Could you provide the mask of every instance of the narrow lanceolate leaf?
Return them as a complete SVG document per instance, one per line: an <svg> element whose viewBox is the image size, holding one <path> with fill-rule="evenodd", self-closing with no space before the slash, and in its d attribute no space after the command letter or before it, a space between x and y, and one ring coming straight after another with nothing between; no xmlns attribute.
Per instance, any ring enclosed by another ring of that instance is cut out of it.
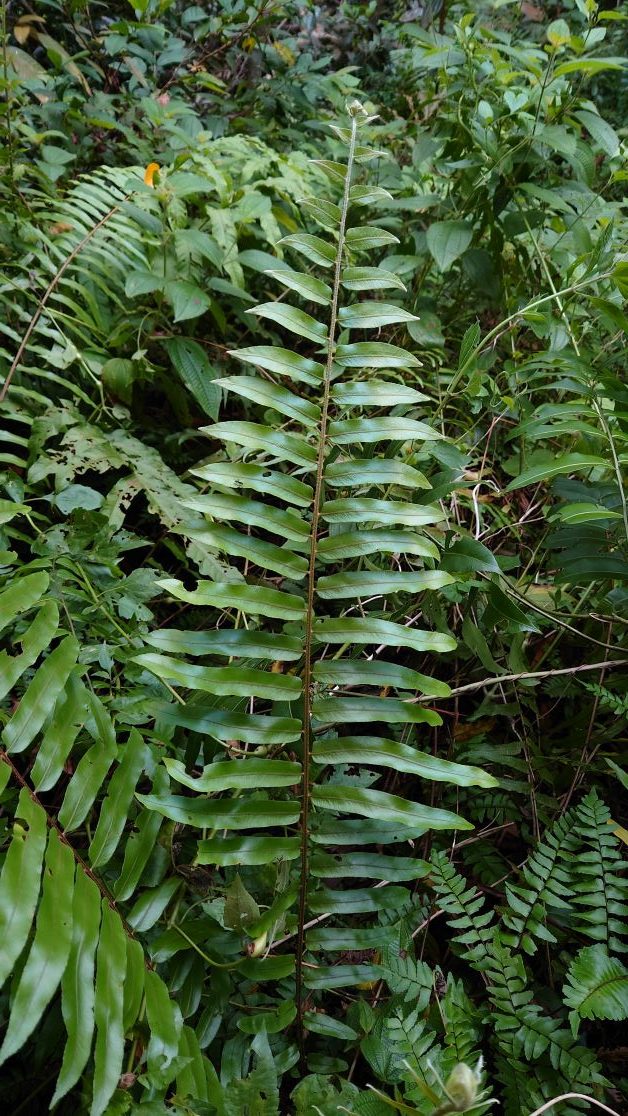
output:
<svg viewBox="0 0 628 1116"><path fill-rule="evenodd" d="M453 582L454 578L446 572L437 570L428 570L412 572L383 571L350 571L319 578L316 587L317 595L322 599L336 599L383 595L397 592L414 594L427 590L434 590Z"/></svg>
<svg viewBox="0 0 628 1116"><path fill-rule="evenodd" d="M299 203L300 209L313 218L323 227L332 231L336 231L341 219L341 210L339 206L327 200L315 198L308 198Z"/></svg>
<svg viewBox="0 0 628 1116"><path fill-rule="evenodd" d="M108 862L114 854L122 834L132 802L136 784L149 759L149 751L138 731L132 730L126 745L122 746L122 758L111 780L100 810L99 820L89 848L89 859L93 868L100 867Z"/></svg>
<svg viewBox="0 0 628 1116"><path fill-rule="evenodd" d="M365 522L370 524L389 525L397 524L418 527L439 522L445 517L442 510L432 505L421 505L389 500L382 500L358 497L326 501L321 508L321 516L329 523Z"/></svg>
<svg viewBox="0 0 628 1116"><path fill-rule="evenodd" d="M365 185L351 185L349 193L349 203L355 205L367 205L383 201L392 201L392 194L388 191L381 187L367 184Z"/></svg>
<svg viewBox="0 0 628 1116"><path fill-rule="evenodd" d="M2 740L8 753L14 754L22 751L30 745L52 711L57 698L64 688L70 673L77 661L79 647L75 637L68 636L48 657L40 667L22 697L17 711L3 731Z"/></svg>
<svg viewBox="0 0 628 1116"><path fill-rule="evenodd" d="M195 863L201 865L210 864L218 866L253 865L261 865L284 860L294 860L299 856L301 844L299 837L220 837L199 841Z"/></svg>
<svg viewBox="0 0 628 1116"><path fill-rule="evenodd" d="M401 486L406 488L429 489L431 485L427 479L420 471L406 463L398 460L376 457L378 458L353 458L332 462L326 466L324 475L327 486L343 488L350 487L366 488L375 485L379 487Z"/></svg>
<svg viewBox="0 0 628 1116"><path fill-rule="evenodd" d="M282 576L298 580L304 577L308 569L307 559L303 556L295 554L286 548L260 539L252 535L246 535L228 526L216 524L206 530L190 531L186 533L187 537L219 552L245 558L262 569L269 570ZM210 633L196 633L205 635Z"/></svg>
<svg viewBox="0 0 628 1116"><path fill-rule="evenodd" d="M102 1116L117 1086L122 1070L124 1047L123 1015L124 987L127 961L126 948L126 938L120 918L107 901L102 900L102 923L97 953L95 997L95 1012L96 1038L94 1055L93 1096L89 1116Z"/></svg>
<svg viewBox="0 0 628 1116"><path fill-rule="evenodd" d="M318 619L314 625L314 633L317 640L322 643L330 643L379 644L385 646L399 647L404 646L420 651L449 652L456 648L456 640L448 634L418 630L388 621L371 618L340 618L338 619Z"/></svg>
<svg viewBox="0 0 628 1116"><path fill-rule="evenodd" d="M322 724L355 724L363 721L370 724L380 721L384 724L423 724L438 725L442 723L440 715L409 699L403 699L375 696L360 695L349 697L334 696L330 698L316 697L313 703L313 717Z"/></svg>
<svg viewBox="0 0 628 1116"><path fill-rule="evenodd" d="M389 407L406 404L412 404L427 400L429 397L414 388L400 382L371 379L367 380L357 380L334 384L332 390L332 400L342 406L360 406Z"/></svg>
<svg viewBox="0 0 628 1116"><path fill-rule="evenodd" d="M281 500L299 507L310 508L313 495L313 487L291 476L256 464L230 461L213 463L191 470L191 474L221 487L240 489L247 488L274 496Z"/></svg>
<svg viewBox="0 0 628 1116"><path fill-rule="evenodd" d="M319 557L323 563L334 563L342 558L357 557L372 554L411 554L417 556L438 559L439 555L438 549L433 542L420 536L409 532L387 531L356 531L323 538L318 545Z"/></svg>
<svg viewBox="0 0 628 1116"><path fill-rule="evenodd" d="M421 422L401 416L389 418L385 417L368 419L358 419L338 420L330 422L329 435L331 440L339 445L394 441L402 443L408 441L418 441L422 442L442 439L443 435Z"/></svg>
<svg viewBox="0 0 628 1116"><path fill-rule="evenodd" d="M405 291L405 287L401 280L392 272L376 267L345 267L342 272L341 283L347 290L399 289Z"/></svg>
<svg viewBox="0 0 628 1116"><path fill-rule="evenodd" d="M280 375L285 375L297 381L301 381L315 387L319 386L324 372L324 366L318 362L284 348L276 346L253 346L246 348L227 351L229 355L245 363L252 364L258 367Z"/></svg>
<svg viewBox="0 0 628 1116"><path fill-rule="evenodd" d="M345 659L322 659L314 665L313 675L316 680L334 686L359 686L368 685L383 688L393 687L399 690L418 691L427 696L436 697L446 697L452 692L447 684L397 663L384 660L378 656L373 658Z"/></svg>
<svg viewBox="0 0 628 1116"><path fill-rule="evenodd" d="M20 792L13 829L13 836L6 854L0 878L0 941L2 945L0 952L0 987L5 983L28 938L39 895L42 865L46 844L47 828L45 811L33 801L24 787Z"/></svg>
<svg viewBox="0 0 628 1116"><path fill-rule="evenodd" d="M327 328L324 323L320 323L310 315L299 309L282 302L263 303L245 312L273 321L299 336L305 337L315 342L325 341L327 336Z"/></svg>
<svg viewBox="0 0 628 1116"><path fill-rule="evenodd" d="M310 261L320 266L329 267L334 264L336 257L336 245L311 234L297 233L285 237L277 243L292 248L297 251Z"/></svg>
<svg viewBox="0 0 628 1116"><path fill-rule="evenodd" d="M94 1028L94 989L95 955L99 934L101 915L100 893L95 883L79 868L76 875L72 915L72 941L69 958L62 979L62 1014L68 1036L51 1106L55 1105L78 1081L87 1063L91 1050Z"/></svg>
<svg viewBox="0 0 628 1116"><path fill-rule="evenodd" d="M473 824L447 810L441 810L403 799L398 796L365 788L319 785L312 789L312 799L317 808L355 814L410 826L416 831L420 828L441 830L456 829L470 830L474 828Z"/></svg>
<svg viewBox="0 0 628 1116"><path fill-rule="evenodd" d="M21 1048L36 1026L58 987L69 956L72 937L72 911L75 861L71 850L61 839L56 829L52 829L49 836L44 869L42 897L37 916L34 939L12 1000L8 1026L0 1052L0 1065Z"/></svg>
<svg viewBox="0 0 628 1116"><path fill-rule="evenodd" d="M608 468L608 461L599 456L577 454L564 455L551 461L540 462L519 474L507 487L506 491L510 491L548 480L558 475L581 472L586 472L596 467Z"/></svg>
<svg viewBox="0 0 628 1116"><path fill-rule="evenodd" d="M400 307L387 303L367 300L339 309L338 320L342 328L356 329L373 328L379 328L387 325L419 320L416 315L412 314Z"/></svg>
<svg viewBox="0 0 628 1116"><path fill-rule="evenodd" d="M315 404L296 395L287 389L259 377L238 376L222 377L215 382L218 386L280 413L309 427L315 426L320 418L320 408Z"/></svg>
<svg viewBox="0 0 628 1116"><path fill-rule="evenodd" d="M200 581L196 590L190 591L184 589L182 583L175 579L163 579L157 583L171 595L190 604L207 605L224 609L230 608L249 613L286 619L300 619L304 612L304 602L299 596L278 590L246 584Z"/></svg>
<svg viewBox="0 0 628 1116"><path fill-rule="evenodd" d="M360 252L369 250L373 248L395 244L399 244L399 239L391 233L384 229L372 226L357 226L346 230L346 243L353 251Z"/></svg>
<svg viewBox="0 0 628 1116"><path fill-rule="evenodd" d="M42 597L49 585L49 575L43 571L27 575L12 582L11 586L0 595L0 631L10 624L15 617L31 608Z"/></svg>
<svg viewBox="0 0 628 1116"><path fill-rule="evenodd" d="M87 717L87 690L75 671L70 675L64 691L57 699L52 717L44 733L31 774L33 785L38 793L43 793L55 786L63 771L64 765L79 732Z"/></svg>
<svg viewBox="0 0 628 1116"><path fill-rule="evenodd" d="M7 651L0 652L0 700L4 699L27 669L33 665L41 653L47 648L57 632L59 620L58 607L55 602L49 601L43 604L32 623L20 638L23 653L11 656Z"/></svg>
<svg viewBox="0 0 628 1116"><path fill-rule="evenodd" d="M407 351L397 346L383 342L358 342L349 344L340 344L336 346L334 355L336 363L344 367L369 368L398 368L407 369L420 366L420 361Z"/></svg>
<svg viewBox="0 0 628 1116"><path fill-rule="evenodd" d="M81 758L67 788L58 817L59 824L67 831L78 828L85 819L116 756L117 749L114 729L111 719L101 702L91 693L87 698L96 722L96 741Z"/></svg>
<svg viewBox="0 0 628 1116"><path fill-rule="evenodd" d="M154 810L177 822L201 828L224 829L240 829L292 825L297 822L300 812L298 803L278 801L260 797L248 800L217 801L172 795L161 796L145 795L137 795L138 800L148 809Z"/></svg>
<svg viewBox="0 0 628 1116"><path fill-rule="evenodd" d="M123 865L120 874L112 889L115 898L120 901L128 900L133 894L142 876L144 870L154 850L163 820L159 814L143 809L136 820L135 828L126 842ZM163 767L158 767L153 780L152 789L155 794L167 793L169 786L169 779Z"/></svg>
<svg viewBox="0 0 628 1116"><path fill-rule="evenodd" d="M147 1052L148 1075L153 1088L165 1089L175 1077L177 1067L176 1061L179 1050L181 1033L183 1022L180 1009L170 998L167 987L156 973L148 970L145 975L146 1012L150 1036Z"/></svg>
<svg viewBox="0 0 628 1116"><path fill-rule="evenodd" d="M126 970L124 986L123 1011L123 1033L126 1034L133 1026L137 1020L141 1010L144 994L145 965L143 948L140 942L126 936ZM170 887L171 894L175 889L178 881L165 881L163 886Z"/></svg>
<svg viewBox="0 0 628 1116"><path fill-rule="evenodd" d="M279 661L289 661L299 659L302 654L302 644L298 637L251 628L245 629L222 628L203 632L162 628L146 635L145 642L165 654L183 653L193 656L222 655Z"/></svg>
<svg viewBox="0 0 628 1116"><path fill-rule="evenodd" d="M208 435L210 439L216 439L241 445L248 450L259 450L279 460L286 460L309 469L315 467L317 456L315 447L307 443L304 438L297 435L276 431L269 427L250 422L234 421L217 423L207 427L201 428L201 432Z"/></svg>
<svg viewBox="0 0 628 1116"><path fill-rule="evenodd" d="M260 670L250 667L206 667L194 665L159 654L146 653L135 657L133 661L149 670L158 677L187 688L222 696L257 697L281 701L297 700L301 692L301 680L294 676Z"/></svg>
<svg viewBox="0 0 628 1116"><path fill-rule="evenodd" d="M295 291L306 299L324 305L328 305L330 301L332 292L329 285L311 275L286 269L279 270L268 270L264 272L289 288Z"/></svg>
<svg viewBox="0 0 628 1116"><path fill-rule="evenodd" d="M317 762L325 764L365 764L389 768L393 770L416 775L429 780L446 782L461 786L478 786L486 788L498 786L498 780L479 768L456 763L433 756L396 741L373 737L348 737L344 738L319 740L314 747L314 757Z"/></svg>
<svg viewBox="0 0 628 1116"><path fill-rule="evenodd" d="M206 766L200 776L196 778L187 773L183 764L177 760L166 759L164 762L170 776L176 781L200 793L216 793L233 789L242 789L280 787L297 785L301 778L301 764L285 760L270 760L253 757L240 760L219 761Z"/></svg>
<svg viewBox="0 0 628 1116"><path fill-rule="evenodd" d="M219 519L234 520L245 523L250 526L264 527L281 537L297 541L308 537L309 525L303 516L298 512L276 508L261 501L255 501L239 495L213 493L196 497L185 501L185 506L191 509Z"/></svg>

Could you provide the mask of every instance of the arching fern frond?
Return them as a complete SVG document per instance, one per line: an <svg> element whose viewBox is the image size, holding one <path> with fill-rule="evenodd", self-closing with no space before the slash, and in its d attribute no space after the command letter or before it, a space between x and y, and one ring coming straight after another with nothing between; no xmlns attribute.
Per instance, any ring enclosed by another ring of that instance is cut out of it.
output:
<svg viewBox="0 0 628 1116"><path fill-rule="evenodd" d="M508 929L501 932L502 940L516 953L520 948L529 954L534 954L538 948L535 938L548 942L555 942L556 938L546 924L548 908L562 913L571 911L571 900L573 893L570 870L565 862L565 857L571 846L575 812L571 811L561 817L545 833L542 841L533 849L522 870L523 883L519 884L507 883L505 889L508 902L503 909L503 923Z"/></svg>
<svg viewBox="0 0 628 1116"><path fill-rule="evenodd" d="M576 809L574 829L569 851L574 891L574 906L576 910L576 929L590 939L605 944L610 952L626 952L628 948L628 864L622 855L621 844L613 831L610 812L594 789L583 800Z"/></svg>

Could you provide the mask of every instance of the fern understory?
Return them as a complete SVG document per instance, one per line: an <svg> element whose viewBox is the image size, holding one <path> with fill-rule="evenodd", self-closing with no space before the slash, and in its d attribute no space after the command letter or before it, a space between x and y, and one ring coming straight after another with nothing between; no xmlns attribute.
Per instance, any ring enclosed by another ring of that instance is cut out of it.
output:
<svg viewBox="0 0 628 1116"><path fill-rule="evenodd" d="M292 5L140 9L107 24L92 5L50 16L5 12L2 90L4 95L1 366L0 651L0 1099L6 1112L228 1116L489 1112L528 1116L561 1095L560 1113L625 1109L628 970L626 595L628 539L624 297L627 293L624 132L595 108L612 103L603 81L623 82L622 23L581 2L557 20L487 5L424 6L423 14L341 4L306 13ZM332 43L335 62L319 58L321 41Z"/></svg>

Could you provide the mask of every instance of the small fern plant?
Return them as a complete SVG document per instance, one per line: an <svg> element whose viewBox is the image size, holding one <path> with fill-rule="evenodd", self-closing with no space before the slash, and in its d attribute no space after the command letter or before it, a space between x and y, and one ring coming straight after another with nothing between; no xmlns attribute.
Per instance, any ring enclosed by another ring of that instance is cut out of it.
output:
<svg viewBox="0 0 628 1116"><path fill-rule="evenodd" d="M462 816L421 802L417 778L465 786L494 786L495 780L477 768L454 764L421 751L421 733L441 720L423 701L449 690L420 671L425 656L450 652L457 646L450 632L429 630L422 623L422 596L449 583L453 577L437 568L443 510L429 501L429 483L416 464L427 446L443 436L416 415L428 398L414 385L418 360L403 348L384 340L363 340L363 333L414 320L398 303L375 300L380 291L405 289L395 273L362 263L366 253L397 242L388 230L355 220L362 207L391 198L384 189L355 180L357 168L383 154L358 141L371 119L357 101L348 107L349 126L334 129L348 150L346 162L319 161L341 194L339 204L312 198L301 209L323 229L323 235L299 232L283 238L282 246L315 268L292 270L281 259L269 275L320 312L315 316L282 298L255 306L249 313L297 337L295 349L266 343L231 352L246 371L216 381L232 400L242 400L248 417L220 421L204 430L212 444L212 459L194 472L210 488L187 505L207 518L194 537L229 565L223 581L202 581L192 590L174 579L160 583L178 601L211 609L211 629L197 634L164 628L148 638L154 649L135 660L168 684L194 691L185 712L174 710L175 723L201 728L203 772L195 774L177 759L164 759L169 776L187 793L140 795L144 807L201 831L195 864L210 865L230 887L236 870L245 871L248 887L274 874L274 899L265 913L248 921L249 942L241 971L254 980L294 979L300 1046L308 1029L330 1033L319 1021L326 991L367 986L381 974L376 961L383 928L368 922L387 906L384 883L410 884L428 871L410 843L430 830L472 829ZM332 879L351 877L357 887L336 890ZM186 652L210 658L211 666L180 658ZM405 779L411 793L395 793Z"/></svg>

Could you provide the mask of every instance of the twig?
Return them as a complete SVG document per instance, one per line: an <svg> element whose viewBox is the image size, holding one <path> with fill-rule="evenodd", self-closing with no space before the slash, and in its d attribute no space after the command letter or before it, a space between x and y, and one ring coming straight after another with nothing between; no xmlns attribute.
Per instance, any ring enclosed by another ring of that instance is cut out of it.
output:
<svg viewBox="0 0 628 1116"><path fill-rule="evenodd" d="M628 665L628 659L619 659L576 666L535 672L523 672L492 677L451 689L450 694L445 698L439 697L439 701L462 694L505 682L573 674L581 672L600 670L605 670ZM428 696L422 696L412 700L419 702L424 702L433 700Z"/></svg>
<svg viewBox="0 0 628 1116"><path fill-rule="evenodd" d="M580 1099L588 1101L612 1116L620 1116L620 1114L591 1096L574 1092L569 1092L558 1096L548 1101L540 1107L535 1110L530 1116L539 1116L560 1102L573 1099Z"/></svg>

